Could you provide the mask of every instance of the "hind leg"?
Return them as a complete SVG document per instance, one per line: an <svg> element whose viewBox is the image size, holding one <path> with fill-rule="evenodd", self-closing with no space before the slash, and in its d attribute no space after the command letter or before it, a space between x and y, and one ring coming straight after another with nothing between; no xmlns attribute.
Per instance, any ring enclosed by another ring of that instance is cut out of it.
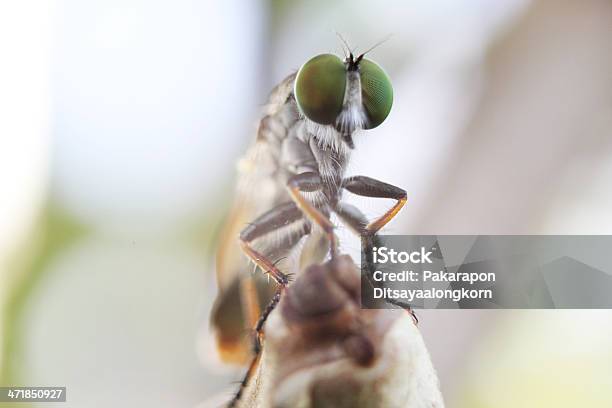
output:
<svg viewBox="0 0 612 408"><path fill-rule="evenodd" d="M254 248L254 241L265 236L277 232L279 229L304 219L302 212L293 201L278 206L260 216L241 231L239 239L241 247L247 256L267 275L273 278L277 286L276 291L270 302L264 309L257 320L259 305L253 285L245 284L244 290L247 320L256 321L253 325L255 331L253 352L254 356L235 396L229 404L230 408L237 404L244 390L258 365L261 349L261 340L263 336L263 327L269 314L273 311L280 300L282 292L289 282L289 275L280 271L269 256ZM288 249L294 245L301 237L309 232L310 228L306 227L290 239L285 240L270 251Z"/></svg>

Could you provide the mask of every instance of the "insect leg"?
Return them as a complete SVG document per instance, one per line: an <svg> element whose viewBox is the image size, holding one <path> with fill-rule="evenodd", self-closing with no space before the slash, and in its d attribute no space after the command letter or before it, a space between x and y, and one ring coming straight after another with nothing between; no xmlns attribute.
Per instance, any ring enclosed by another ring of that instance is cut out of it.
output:
<svg viewBox="0 0 612 408"><path fill-rule="evenodd" d="M334 211L342 222L346 224L353 232L361 238L362 250L362 262L365 262L366 271L365 275L372 289L376 286L371 278L375 268L372 257L372 248L375 246L380 246L380 241L377 234L372 234L367 231L368 222L366 218L360 210L354 206L340 202L335 206ZM398 302L387 298L387 302L406 309L411 315L415 324L418 324L418 317L410 305Z"/></svg>
<svg viewBox="0 0 612 408"><path fill-rule="evenodd" d="M248 317L248 328L251 329L255 328L255 333L253 349L256 350L260 347L260 340L263 330L263 326L268 316L274 308L280 299L280 293L284 286L278 286L268 305L260 313L259 306L259 299L257 291L253 282L253 277L249 275L248 280L252 284L243 286L251 286L252 288L248 287L243 291L241 299L243 295L247 309L244 315ZM310 224L306 224L303 229L293 234L277 246L267 251L267 255L268 259L274 259L281 253L288 251L296 245L303 236L310 233ZM295 206L292 202L288 204ZM252 303L252 307L248 305Z"/></svg>
<svg viewBox="0 0 612 408"><path fill-rule="evenodd" d="M255 350L259 349L259 339L265 321L280 299L281 291L285 288L289 281L289 277L278 269L271 259L254 249L251 244L254 240L279 229L303 218L303 214L294 202L290 202L280 205L265 213L259 217L242 231L240 235L240 241L242 248L245 252L256 264L262 268L264 272L273 278L277 284L277 290L271 301L267 306L255 324L256 339ZM288 242L292 247L295 243L295 240L290 239ZM302 230L300 236L309 231ZM285 246L282 242L279 247Z"/></svg>
<svg viewBox="0 0 612 408"><path fill-rule="evenodd" d="M282 204L263 214L241 231L239 238L241 248L250 259L254 262L267 274L272 277L279 286L283 287L287 285L288 281L288 276L279 270L268 257L253 248L252 242L256 239L275 231L296 221L303 217L302 213L295 203L291 202Z"/></svg>
<svg viewBox="0 0 612 408"><path fill-rule="evenodd" d="M241 304L246 327L250 330L256 327L261 315L260 293L258 291L253 274L241 274L239 278L239 288ZM300 241L303 236L310 233L310 224L305 223L303 228L288 234L282 238L281 242L275 243L266 249L265 255L270 259L274 259L276 265L281 260L285 258L284 256Z"/></svg>
<svg viewBox="0 0 612 408"><path fill-rule="evenodd" d="M366 218L360 210L356 207L352 205L340 202L339 201L333 211L339 216L340 220L350 228L352 232L358 236L362 237L368 234L367 228L368 222Z"/></svg>
<svg viewBox="0 0 612 408"><path fill-rule="evenodd" d="M244 390L252 377L259 362L261 355L262 348L261 345L261 339L263 336L263 327L268 317L277 305L280 300L284 286L279 285L274 295L269 304L268 304L259 318L255 326L255 333L253 349L253 357L248 369L240 383L239 388L234 397L227 406L230 407L235 407L237 403L240 399Z"/></svg>
<svg viewBox="0 0 612 408"><path fill-rule="evenodd" d="M331 256L335 257L337 248L337 244L333 225L328 216L324 214L307 200L302 194L302 192L309 192L320 191L323 186L321 176L314 172L306 172L292 176L289 180L287 185L290 195L294 201L307 217L319 226L325 233L330 243Z"/></svg>
<svg viewBox="0 0 612 408"><path fill-rule="evenodd" d="M283 288L279 287L273 297L260 316L255 326L255 331L256 335L254 345L254 352L257 356L261 350L261 338L263 334L263 327L267 319L270 314L278 304L280 300Z"/></svg>
<svg viewBox="0 0 612 408"><path fill-rule="evenodd" d="M232 399L227 406L228 408L232 408L236 406L241 397L244 390L248 384L249 381L255 372L256 367L257 368L261 354L258 352L253 358L245 374L240 383L240 387Z"/></svg>
<svg viewBox="0 0 612 408"><path fill-rule="evenodd" d="M239 239L241 247L246 254L267 274L273 278L277 284L277 289L270 303L268 304L259 318L255 327L254 356L236 394L228 406L235 407L250 379L254 373L259 361L261 353L261 338L263 331L263 327L267 318L280 300L282 292L288 283L289 279L288 275L280 271L269 258L253 248L252 243L256 239L268 234L303 218L303 214L294 202L289 202L278 206L263 214L241 231Z"/></svg>
<svg viewBox="0 0 612 408"><path fill-rule="evenodd" d="M366 227L366 232L370 234L374 234L395 217L405 203L407 198L407 192L400 188L371 178L364 176L354 176L348 178L343 181L343 187L353 193L362 196L378 198L386 198L395 199L396 202L387 212L377 219L369 223Z"/></svg>

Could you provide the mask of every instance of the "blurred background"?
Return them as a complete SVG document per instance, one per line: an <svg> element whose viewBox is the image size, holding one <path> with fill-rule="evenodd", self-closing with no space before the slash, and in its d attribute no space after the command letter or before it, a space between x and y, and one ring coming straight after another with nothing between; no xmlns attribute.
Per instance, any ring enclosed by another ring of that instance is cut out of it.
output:
<svg viewBox="0 0 612 408"><path fill-rule="evenodd" d="M280 1L25 0L0 3L0 384L6 385L68 386L68 407L127 406L190 407L215 396L229 395L243 370L222 365L215 356L207 319L214 294L214 240L234 191L236 160L253 139L258 115L271 87L316 53L342 51L336 30L360 51L392 35L369 55L386 69L394 84L395 106L383 126L358 135L349 173L369 175L407 189L409 203L385 232L410 234L611 234L612 222L612 2L561 0ZM612 311L434 311L420 311L421 327L449 407L612 407ZM370 217L383 213L389 204L383 200L363 200L359 204ZM345 241L345 250L353 253L357 243Z"/></svg>

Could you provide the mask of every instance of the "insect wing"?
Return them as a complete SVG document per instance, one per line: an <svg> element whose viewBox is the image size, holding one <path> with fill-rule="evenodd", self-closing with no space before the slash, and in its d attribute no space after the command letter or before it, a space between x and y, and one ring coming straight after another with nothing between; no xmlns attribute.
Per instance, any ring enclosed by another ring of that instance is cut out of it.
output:
<svg viewBox="0 0 612 408"><path fill-rule="evenodd" d="M285 194L275 178L280 152L279 146L271 142L282 138L282 127L271 128L269 118L282 109L292 91L294 75L290 75L272 91L264 116L259 125L256 142L251 146L244 157L238 161L238 183L234 205L228 216L220 237L216 260L216 274L218 290L211 316L211 321L221 359L228 362L243 363L247 361L250 353L248 330L253 327L254 311L268 303L274 293L274 286L263 279L263 275L253 275L254 266L242 252L238 238L242 229L259 216L279 203L279 198Z"/></svg>
<svg viewBox="0 0 612 408"><path fill-rule="evenodd" d="M242 252L238 238L242 229L257 217L260 212L272 200L268 195L273 193L262 188L256 196L252 190L252 186L258 184L266 184L266 178L257 173L262 170L248 169L260 155L257 151L263 146L254 145L239 165L240 182L235 203L228 216L221 234L216 259L216 273L218 290L211 316L211 322L215 332L218 350L223 361L237 363L245 363L250 355L250 348L248 330L253 324L252 311L269 301L273 292L273 286L254 274L255 267Z"/></svg>

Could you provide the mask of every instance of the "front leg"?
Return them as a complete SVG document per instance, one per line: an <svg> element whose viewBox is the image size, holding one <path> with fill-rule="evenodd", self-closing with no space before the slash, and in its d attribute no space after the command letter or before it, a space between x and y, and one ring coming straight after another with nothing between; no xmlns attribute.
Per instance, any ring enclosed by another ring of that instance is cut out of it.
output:
<svg viewBox="0 0 612 408"><path fill-rule="evenodd" d="M407 195L406 191L398 187L364 176L353 176L343 180L343 188L353 193L361 196L379 198L386 198L395 199L396 202L387 212L377 219L369 223L365 228L365 232L372 235L378 231L392 219L396 216L407 200Z"/></svg>
<svg viewBox="0 0 612 408"><path fill-rule="evenodd" d="M373 280L372 275L375 269L375 267L372 256L372 247L381 247L381 243L377 234L368 234L367 229L368 221L361 211L352 205L339 202L334 210L342 222L346 224L353 232L361 238L362 252L362 267L366 269L365 275L371 288L377 287ZM390 299L386 299L388 303L393 304L406 310L410 313L415 324L418 324L418 318L416 314L409 304Z"/></svg>
<svg viewBox="0 0 612 408"><path fill-rule="evenodd" d="M319 226L324 232L329 240L331 256L335 257L337 250L337 244L335 235L333 231L334 227L328 215L323 213L303 196L302 192L310 192L321 191L323 186L322 179L318 173L312 171L294 175L290 178L287 184L287 188L292 199L308 218Z"/></svg>

